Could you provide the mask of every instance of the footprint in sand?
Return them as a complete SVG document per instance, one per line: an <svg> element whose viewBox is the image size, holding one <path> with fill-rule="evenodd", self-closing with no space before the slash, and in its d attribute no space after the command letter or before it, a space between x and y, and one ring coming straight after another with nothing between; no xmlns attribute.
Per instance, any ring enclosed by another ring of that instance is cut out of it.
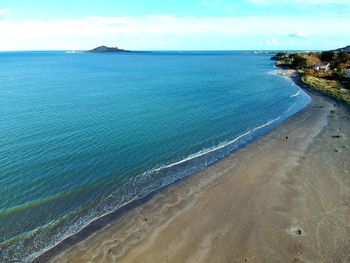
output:
<svg viewBox="0 0 350 263"><path fill-rule="evenodd" d="M304 233L303 229L299 226L295 226L290 228L286 231L290 234L297 236L303 236L304 234Z"/></svg>

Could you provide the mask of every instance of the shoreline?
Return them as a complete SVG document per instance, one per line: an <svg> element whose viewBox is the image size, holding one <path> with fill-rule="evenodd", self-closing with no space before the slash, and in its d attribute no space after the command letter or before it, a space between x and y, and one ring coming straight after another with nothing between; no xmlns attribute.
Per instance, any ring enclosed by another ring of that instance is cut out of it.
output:
<svg viewBox="0 0 350 263"><path fill-rule="evenodd" d="M336 50L321 52L279 52L270 59L277 61L275 66L286 70L287 71L294 71L298 70L299 82L305 84L310 88L322 93L338 101L341 101L350 106L350 82L348 70L349 67L350 57L349 53L344 52L340 49Z"/></svg>
<svg viewBox="0 0 350 263"><path fill-rule="evenodd" d="M135 209L146 204L158 195L169 190L169 188L175 188L180 184L181 184L195 174L200 172L230 156L230 155L235 154L263 136L280 125L293 116L306 107L297 110L297 113L289 114L290 109L278 117L252 129L219 147L216 149L210 150L209 152L228 147L237 141L239 142L230 152L229 154L214 161L198 171L184 177L179 178L173 182L151 192L147 195L131 201L122 206L114 211L106 213L90 222L84 227L74 234L68 236L58 243L44 251L38 253L31 261L37 263L50 261L51 259L83 241L88 239L100 231L102 231L107 226L116 222L126 216L130 213L134 213ZM247 138L242 142L240 142L241 138ZM299 86L298 89L302 89Z"/></svg>
<svg viewBox="0 0 350 263"><path fill-rule="evenodd" d="M132 212L120 216L120 220L113 222L100 231L96 232L90 237L66 250L52 258L52 262L83 262L88 259L96 262L102 257L107 262L118 260L122 262L140 262L140 258L145 259L146 255L150 263L155 252L160 257L158 250L165 251L159 248L163 243L169 229L174 227L175 221L192 211L192 219L197 216L199 212L193 215L194 205L208 198L207 194L218 185L223 187L222 181L229 181L241 176L240 180L246 180L241 175L229 176L227 171L236 165L241 157L245 162L249 162L250 155L257 154L257 144L267 148L274 144L286 144L283 138L276 138L278 133L286 129L290 132L297 126L303 123L303 118L313 115L323 120L318 123L320 126L315 137L310 139L307 148L313 147L311 143L320 133L324 131L329 123L333 105L332 100L316 93L311 90L312 102L303 109L263 136L235 154L227 157L215 164L205 169L166 187L153 195L141 205L134 208ZM308 230L292 224L284 229L284 233L292 237L296 235L304 236L304 232ZM293 162L304 160L303 154L302 157L294 158ZM349 164L346 163L345 172L349 174ZM348 148L349 144L348 137L346 143L344 150ZM336 109L342 111L347 110L341 106ZM162 240L157 246L153 245L157 240ZM129 243L128 247L118 245ZM349 237L350 233L346 230L345 235ZM52 256L37 263L49 260ZM346 216L348 213L348 206L346 206ZM169 237L166 241L172 243ZM123 243L119 238L124 237ZM299 86L295 79L292 80ZM223 203L228 202L223 198ZM295 258L299 257L298 251ZM278 208L283 212L284 208ZM301 147L300 143L294 142ZM214 231L209 229L208 233ZM230 185L237 188L237 185Z"/></svg>

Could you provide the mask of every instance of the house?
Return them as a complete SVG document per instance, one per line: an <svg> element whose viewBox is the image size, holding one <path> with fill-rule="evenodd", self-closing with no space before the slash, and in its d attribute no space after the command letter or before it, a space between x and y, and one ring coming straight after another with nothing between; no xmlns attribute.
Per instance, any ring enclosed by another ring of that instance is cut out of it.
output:
<svg viewBox="0 0 350 263"><path fill-rule="evenodd" d="M328 64L320 64L316 65L312 68L314 68L314 70L319 71L328 71L330 68L330 63L326 63Z"/></svg>

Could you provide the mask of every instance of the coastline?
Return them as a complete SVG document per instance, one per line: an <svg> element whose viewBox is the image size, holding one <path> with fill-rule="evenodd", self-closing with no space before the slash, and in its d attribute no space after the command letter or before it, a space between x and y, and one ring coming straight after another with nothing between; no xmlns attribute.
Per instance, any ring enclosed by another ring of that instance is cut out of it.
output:
<svg viewBox="0 0 350 263"><path fill-rule="evenodd" d="M286 70L286 72L293 71L298 73L298 82L307 87L322 93L329 97L342 102L350 106L350 93L349 89L350 85L348 71L350 66L349 63L350 56L345 50L337 49L339 50L334 50L322 52L291 52L279 52L270 59L277 61L275 66Z"/></svg>
<svg viewBox="0 0 350 263"><path fill-rule="evenodd" d="M199 172L155 194L144 203L83 241L75 245L53 258L51 262L98 262L102 259L107 262L153 262L155 258L174 262L209 261L220 257L222 262L245 259L253 262L288 259L293 260L320 260L340 258L345 262L350 256L346 254L350 235L349 225L350 217L348 201L350 186L345 176L349 176L350 164L344 158L349 152L349 122L341 122L342 118L348 116L347 110L341 106L334 110L332 101L315 93L311 93L312 99L311 104L262 137L238 152ZM310 222L322 217L322 222L328 220L327 216L337 216L338 223L322 232L319 225L315 228ZM327 250L323 256L323 245L333 241L334 252ZM318 189L313 187L308 177L319 180L322 187ZM335 124L343 125L340 137L332 137L336 133ZM321 196L326 191L328 199L332 200L329 205ZM320 152L320 144L330 150ZM341 169L333 166L341 160ZM328 161L329 154L335 155ZM286 133L290 138L285 142ZM309 158L314 166L310 167ZM335 149L334 143L340 143ZM324 165L323 171L318 167ZM324 176L318 179L317 174ZM340 206L339 210L331 211ZM344 241L337 243L336 239ZM332 192L334 197L328 196Z"/></svg>
<svg viewBox="0 0 350 263"><path fill-rule="evenodd" d="M63 252L73 246L89 238L98 232L103 230L107 225L114 223L130 213L134 213L135 209L146 204L159 194L166 192L170 188L176 187L184 181L188 180L188 175L176 180L137 199L135 199L125 204L112 212L108 212L90 222L77 232L64 238L64 239L53 246L41 251L36 254L32 254L33 257L26 259L35 262L46 262L50 260L58 254ZM232 140L224 142L214 147L205 149L182 160L170 165L170 166L184 163L193 159L200 158L208 155L205 167L213 165L229 155L235 153L261 137L270 130L273 129L304 107L304 105L299 105L294 104L279 116L264 123L240 135ZM220 153L221 157L209 156L217 152ZM297 96L301 93L299 91L292 96ZM307 97L304 93L302 96ZM199 168L201 170L207 168ZM166 168L169 166L163 166ZM193 177L193 171L191 175Z"/></svg>

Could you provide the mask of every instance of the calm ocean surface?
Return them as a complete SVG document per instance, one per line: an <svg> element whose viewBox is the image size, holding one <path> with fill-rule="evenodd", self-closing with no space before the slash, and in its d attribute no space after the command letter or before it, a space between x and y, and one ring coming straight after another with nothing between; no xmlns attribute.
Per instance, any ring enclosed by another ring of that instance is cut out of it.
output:
<svg viewBox="0 0 350 263"><path fill-rule="evenodd" d="M116 209L126 203L144 196L183 177L201 169L226 156L262 134L302 108L309 102L310 98L289 80L276 75L270 55L239 52L163 52L120 54L67 54L63 52L0 52L0 262L18 262L29 261L39 254L81 229L93 220Z"/></svg>

